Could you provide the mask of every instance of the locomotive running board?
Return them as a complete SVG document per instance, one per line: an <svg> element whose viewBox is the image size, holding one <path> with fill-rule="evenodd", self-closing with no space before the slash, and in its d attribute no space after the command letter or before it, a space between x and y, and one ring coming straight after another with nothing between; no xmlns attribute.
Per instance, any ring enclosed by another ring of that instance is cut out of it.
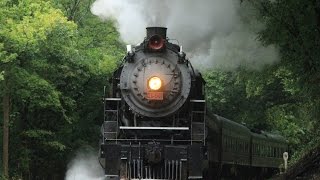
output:
<svg viewBox="0 0 320 180"><path fill-rule="evenodd" d="M139 127L123 126L118 127L122 130L174 130L185 131L189 130L189 127Z"/></svg>

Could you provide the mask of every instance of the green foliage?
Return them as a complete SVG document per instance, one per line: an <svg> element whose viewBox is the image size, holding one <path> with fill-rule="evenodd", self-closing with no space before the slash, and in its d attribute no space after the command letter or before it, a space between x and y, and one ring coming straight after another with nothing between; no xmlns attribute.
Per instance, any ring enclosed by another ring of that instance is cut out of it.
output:
<svg viewBox="0 0 320 180"><path fill-rule="evenodd" d="M319 1L304 1L300 0L296 1L294 0L284 1L280 0L275 3L266 2L262 3L262 13L267 27L261 32L260 37L266 44L272 43L277 44L280 48L282 56L282 64L290 69L296 76L300 78L300 82L304 87L305 85L313 91L319 94L319 90L315 87L319 79L319 72L320 64L318 60L320 47L319 43L320 35L320 30L319 15L320 17ZM317 95L309 92L309 96Z"/></svg>
<svg viewBox="0 0 320 180"><path fill-rule="evenodd" d="M247 69L241 69L231 72L222 72L218 70L212 70L205 73L205 78L207 82L208 103L211 111L239 122L244 122L250 127L254 127L275 132L283 135L288 139L290 147L291 155L295 161L309 150L318 145L320 141L319 135L320 115L320 91L319 87L320 71L319 55L320 51L320 1L287 0L265 1L255 1L247 0L251 3L261 12L260 22L265 23L264 29L259 34L260 41L267 45L274 44L279 48L281 60L276 64L265 68L258 72L251 71Z"/></svg>
<svg viewBox="0 0 320 180"><path fill-rule="evenodd" d="M58 141L49 141L51 142L47 142L44 144L50 148L55 149L57 151L64 151L66 148L67 147Z"/></svg>
<svg viewBox="0 0 320 180"><path fill-rule="evenodd" d="M34 53L38 52L40 47L40 43L46 40L48 34L56 27L63 25L66 28L71 29L75 29L75 24L67 21L60 10L53 9L49 2L39 0L37 1L30 1L19 1L19 3L9 8L3 8L3 10L6 18L3 23L4 25L0 30L0 35L5 43L6 47L10 47L10 51L17 53L30 52Z"/></svg>
<svg viewBox="0 0 320 180"><path fill-rule="evenodd" d="M40 138L48 136L52 136L54 134L50 131L42 130L28 130L22 133L24 134L21 134L29 138Z"/></svg>
<svg viewBox="0 0 320 180"><path fill-rule="evenodd" d="M296 153L293 157L300 157L302 150L306 147L310 148L309 144L314 140L319 131L316 127L319 122L319 99L311 99L306 97L304 88L299 84L301 80L298 75L294 73L290 68L286 67L281 64L278 64L271 67L267 67L259 72L255 72L245 69L241 69L231 72L223 72L215 70L208 71L204 74L207 84L207 97L209 112L213 112L238 122L246 124L247 127L261 129L284 135L289 142L291 152Z"/></svg>
<svg viewBox="0 0 320 180"><path fill-rule="evenodd" d="M1 71L0 74L0 82L4 80L4 71Z"/></svg>
<svg viewBox="0 0 320 180"><path fill-rule="evenodd" d="M26 70L19 68L13 70L11 78L16 81L10 82L16 85L14 88L14 94L19 97L22 102L24 103L28 102L29 104L29 108L36 109L43 109L50 108L53 110L61 110L62 108L60 100L60 95L61 93L56 90L54 86L44 79L43 79L36 74L31 74L26 71Z"/></svg>
<svg viewBox="0 0 320 180"><path fill-rule="evenodd" d="M104 86L122 56L123 45L119 40L119 35L112 22L101 22L98 18L91 15L89 10L91 1L65 0L51 2L43 0L23 0L9 1L1 0L0 5L0 86L1 97L5 91L10 94L12 105L11 110L9 151L10 155L10 177L14 179L63 179L69 157L73 156L73 151L82 146L98 145L99 130L102 120L102 105L100 101Z"/></svg>
<svg viewBox="0 0 320 180"><path fill-rule="evenodd" d="M17 54L8 54L8 52L4 50L4 44L2 43L0 43L0 55L1 65L4 64L12 62L15 58L16 58Z"/></svg>
<svg viewBox="0 0 320 180"><path fill-rule="evenodd" d="M235 73L215 71L205 72L204 76L206 83L207 94L208 106L212 112L216 112L222 114L231 119L237 119L232 112L240 110L239 108L241 108L238 103L243 103L242 99L237 97L245 96L245 92L243 88L244 84L239 81L239 75Z"/></svg>
<svg viewBox="0 0 320 180"><path fill-rule="evenodd" d="M319 16L320 18L320 1L313 1L291 0L287 1L279 0L274 3L265 1L261 5L261 12L267 27L260 33L260 37L263 42L267 44L273 43L278 45L280 49L282 57L281 61L281 65L275 73L275 75L281 78L286 92L296 99L296 101L286 105L277 107L271 112L279 115L272 117L279 121L277 128L282 129L293 145L293 150L301 151L304 147L308 147L314 139L317 139L319 130L315 127L319 126L319 104L320 92L318 84L320 75L320 64L318 59L320 54L320 25ZM284 127L286 123L288 127Z"/></svg>
<svg viewBox="0 0 320 180"><path fill-rule="evenodd" d="M267 110L267 119L269 123L274 125L274 129L278 130L285 134L290 143L296 147L302 142L305 137L307 141L307 139L306 134L310 133L310 131L313 126L314 125L310 122L306 122L309 123L308 125L304 124L305 122L301 121L301 118L305 118L298 113L300 113L299 109L303 108L297 104L285 104L283 105L275 106Z"/></svg>

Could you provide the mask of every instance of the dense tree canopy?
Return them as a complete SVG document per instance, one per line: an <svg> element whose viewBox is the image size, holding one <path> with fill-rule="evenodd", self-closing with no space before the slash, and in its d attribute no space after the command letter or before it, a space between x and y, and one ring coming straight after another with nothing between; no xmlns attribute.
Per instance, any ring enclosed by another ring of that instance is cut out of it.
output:
<svg viewBox="0 0 320 180"><path fill-rule="evenodd" d="M0 0L0 53L1 61L0 68L1 88L1 97L7 94L10 99L10 115L9 166L10 176L24 177L30 179L63 179L67 163L66 159L71 158L73 151L84 145L89 144L96 146L98 137L99 127L101 123L101 105L99 100L102 96L103 88L107 81L108 77L121 57L121 44L118 38L118 34L111 22L105 23L87 13L83 15L82 11L88 11L89 6L82 6L72 11L73 14L81 13L81 21L77 19L68 17L71 10L60 8L65 4L61 3L39 0L8 1Z"/></svg>

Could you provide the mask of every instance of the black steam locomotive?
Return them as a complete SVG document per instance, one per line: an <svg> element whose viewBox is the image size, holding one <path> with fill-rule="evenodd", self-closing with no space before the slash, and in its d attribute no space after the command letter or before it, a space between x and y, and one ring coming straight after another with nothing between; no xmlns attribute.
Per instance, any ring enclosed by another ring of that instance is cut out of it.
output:
<svg viewBox="0 0 320 180"><path fill-rule="evenodd" d="M262 132L253 132L241 125L216 115L208 116L206 110L205 92L204 88L205 82L200 73L196 71L186 57L186 55L178 45L169 42L166 36L166 28L160 27L148 27L147 35L143 42L135 47L128 45L126 55L121 66L115 71L111 80L112 87L110 94L104 98L105 119L101 129L102 135L100 150L100 161L104 168L106 179L183 179L218 179L222 176L236 176L250 169L259 174L272 170L277 169L282 162L282 153L287 151L287 143L282 137Z"/></svg>

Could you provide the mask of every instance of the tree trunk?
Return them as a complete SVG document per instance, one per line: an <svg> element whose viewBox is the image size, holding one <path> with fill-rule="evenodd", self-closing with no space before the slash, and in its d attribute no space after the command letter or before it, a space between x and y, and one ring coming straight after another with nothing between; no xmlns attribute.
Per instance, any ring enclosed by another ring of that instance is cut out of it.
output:
<svg viewBox="0 0 320 180"><path fill-rule="evenodd" d="M9 149L9 123L10 105L10 95L7 93L5 93L3 99L3 111L4 115L3 130L3 172L5 177L9 177L8 170Z"/></svg>

